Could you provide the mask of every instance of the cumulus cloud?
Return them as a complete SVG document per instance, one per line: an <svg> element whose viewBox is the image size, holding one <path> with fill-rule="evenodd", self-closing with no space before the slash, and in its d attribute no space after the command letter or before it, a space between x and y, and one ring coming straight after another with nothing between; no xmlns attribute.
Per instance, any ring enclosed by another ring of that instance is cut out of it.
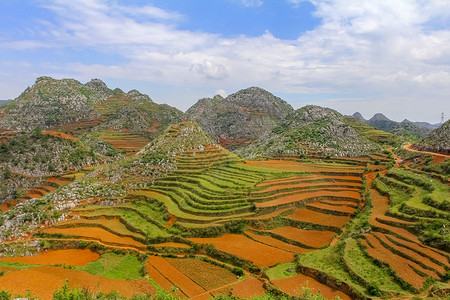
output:
<svg viewBox="0 0 450 300"><path fill-rule="evenodd" d="M235 38L225 38L217 34L180 30L178 24L184 17L178 13L167 11L151 5L137 7L104 0L84 0L76 1L50 0L44 2L45 7L53 12L57 19L56 23L41 23L44 28L41 39L34 41L2 41L0 48L52 48L77 47L121 57L121 61L110 65L88 64L81 61L68 64L54 65L55 73L71 70L74 77L101 77L135 79L178 86L208 87L219 89L224 87L228 90L257 85L277 93L293 95L319 95L332 94L332 98L358 99L359 103L373 106L396 103L407 109L425 112L432 102L449 111L448 96L450 92L450 30L446 25L450 20L450 1L423 0L309 0L315 7L315 16L321 19L320 25L293 40L278 39L268 32L258 37L239 36ZM328 101L322 101L348 113L358 105L351 101ZM246 6L261 6L262 0L239 0ZM294 5L303 1L297 0L286 0ZM411 118L420 119L420 112ZM390 108L379 107L379 111Z"/></svg>
<svg viewBox="0 0 450 300"><path fill-rule="evenodd" d="M199 63L191 65L190 70L193 72L195 72L205 76L210 79L224 79L227 75L225 67L221 64L217 64L213 62L208 60L205 60L201 63Z"/></svg>
<svg viewBox="0 0 450 300"><path fill-rule="evenodd" d="M225 98L225 97L229 96L228 95L225 90L221 89L217 89L219 90L216 90L215 94L218 95L219 95Z"/></svg>

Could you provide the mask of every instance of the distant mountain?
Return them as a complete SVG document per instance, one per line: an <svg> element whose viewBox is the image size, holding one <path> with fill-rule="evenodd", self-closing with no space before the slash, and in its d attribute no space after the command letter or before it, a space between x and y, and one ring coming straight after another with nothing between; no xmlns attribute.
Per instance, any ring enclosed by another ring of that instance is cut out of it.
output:
<svg viewBox="0 0 450 300"><path fill-rule="evenodd" d="M422 128L424 128L428 129L433 130L437 128L441 125L440 123L436 125L437 124L431 124L427 122L414 122L416 125Z"/></svg>
<svg viewBox="0 0 450 300"><path fill-rule="evenodd" d="M0 106L4 105L11 101L12 100L0 100Z"/></svg>
<svg viewBox="0 0 450 300"><path fill-rule="evenodd" d="M111 90L99 79L94 79L85 84L73 79L65 79L59 80L48 77L39 77L33 86L28 88L18 97L6 105L3 116L0 120L0 128L30 131L37 127L44 129L49 128L60 131L70 132L76 135L81 135L95 127L103 129L125 130L140 133L146 132L150 134L164 130L170 123L179 123L182 119L182 112L175 108L165 105L156 104L146 95L142 94L135 90L125 93L119 89Z"/></svg>
<svg viewBox="0 0 450 300"><path fill-rule="evenodd" d="M393 121L389 119L381 113L376 113L372 118L367 121L369 125L370 125L376 128L384 131L389 132L397 126L397 122Z"/></svg>
<svg viewBox="0 0 450 300"><path fill-rule="evenodd" d="M417 125L417 124L406 119L401 122L397 123L397 124L390 132L395 134L413 139L425 137L426 135L430 133L431 129L429 129L425 127L421 127Z"/></svg>
<svg viewBox="0 0 450 300"><path fill-rule="evenodd" d="M363 116L358 112L355 112L352 116L364 122L367 122L367 120L365 120Z"/></svg>
<svg viewBox="0 0 450 300"><path fill-rule="evenodd" d="M204 130L214 138L219 140L221 144L231 147L238 147L250 142L254 141L269 133L276 127L282 124L287 117L294 113L294 109L285 101L277 97L263 89L256 87L251 87L232 94L225 98L218 95L213 98L207 98L201 99L184 113L186 118L199 123Z"/></svg>
<svg viewBox="0 0 450 300"><path fill-rule="evenodd" d="M352 116L366 123L371 126L381 130L411 139L415 140L419 138L425 137L432 129L437 128L432 125L426 122L412 122L406 119L401 122L398 122L391 120L381 113L376 113L373 117L366 121L359 112L355 112Z"/></svg>
<svg viewBox="0 0 450 300"><path fill-rule="evenodd" d="M418 150L436 152L446 154L450 154L450 120L448 120L438 128L432 131L429 135L413 145L413 148Z"/></svg>

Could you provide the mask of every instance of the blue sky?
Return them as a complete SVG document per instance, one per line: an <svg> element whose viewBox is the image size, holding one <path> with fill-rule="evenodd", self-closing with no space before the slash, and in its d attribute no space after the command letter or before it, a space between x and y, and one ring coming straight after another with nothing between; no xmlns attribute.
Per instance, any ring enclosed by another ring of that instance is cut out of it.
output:
<svg viewBox="0 0 450 300"><path fill-rule="evenodd" d="M74 78L84 83L93 78L100 78L112 88L118 87L126 91L135 88L149 95L156 102L169 104L185 110L201 98L229 94L250 86L259 86L286 100L296 108L309 104L327 106L346 114L360 111L367 119L377 112L399 121L405 119L438 123L442 111L450 117L450 1L441 0L248 0L78 0L2 0L0 6L0 99L14 99L39 76L47 75L57 78Z"/></svg>

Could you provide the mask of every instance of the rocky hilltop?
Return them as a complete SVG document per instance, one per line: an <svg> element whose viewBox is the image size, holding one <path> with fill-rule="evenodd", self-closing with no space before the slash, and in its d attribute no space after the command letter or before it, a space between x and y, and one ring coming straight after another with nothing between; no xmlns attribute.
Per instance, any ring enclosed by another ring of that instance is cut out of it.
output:
<svg viewBox="0 0 450 300"><path fill-rule="evenodd" d="M264 136L257 141L238 152L243 155L248 157L269 155L267 156L286 155L307 155L312 154L338 156L355 156L367 154L380 149L380 147L357 132L352 126L348 124L344 116L337 112L331 109L313 105L309 105L299 109L280 126L275 128L268 134Z"/></svg>
<svg viewBox="0 0 450 300"><path fill-rule="evenodd" d="M119 89L111 90L101 79L94 79L85 84L73 79L65 79L59 80L48 77L39 77L33 86L28 88L18 97L4 106L4 114L0 121L0 128L30 131L37 127L43 129L50 128L55 130L73 133L77 135L81 135L95 127L103 129L126 130L139 133L148 132L152 133L164 130L169 124L180 122L182 118L182 112L175 108L165 105L156 104L146 95L142 94L135 90L125 93Z"/></svg>
<svg viewBox="0 0 450 300"><path fill-rule="evenodd" d="M127 93L118 93L115 98L120 97L122 101L126 101L127 103L121 107L104 122L96 127L97 130L110 129L121 131L125 130L137 133L145 134L149 134L153 137L155 136L167 127L167 125L177 123L181 121L183 117L183 113L179 110L166 104L158 104L152 101L148 95L143 94L136 90L132 90Z"/></svg>
<svg viewBox="0 0 450 300"><path fill-rule="evenodd" d="M103 90L99 92L92 88L96 83L83 85L79 81L72 79L66 79L58 80L47 77L39 77L33 86L26 89L19 97L8 103L5 109L5 114L0 121L0 127L12 130L24 130L29 131L37 127L46 128L60 124L76 122L83 119L92 119L98 117L99 113L94 110L93 103L106 99L112 92Z"/></svg>
<svg viewBox="0 0 450 300"><path fill-rule="evenodd" d="M434 130L426 137L417 143L413 144L413 148L418 150L436 152L446 154L450 154L450 120L448 120L438 128Z"/></svg>
<svg viewBox="0 0 450 300"><path fill-rule="evenodd" d="M241 146L249 142L254 141L263 136L268 134L276 127L282 124L286 118L294 112L293 108L285 101L262 89L257 87L250 87L250 88L239 91L224 98L217 96L213 98L205 98L200 100L194 105L188 109L185 115L187 119L198 122L204 130L214 138L218 139L223 145Z"/></svg>

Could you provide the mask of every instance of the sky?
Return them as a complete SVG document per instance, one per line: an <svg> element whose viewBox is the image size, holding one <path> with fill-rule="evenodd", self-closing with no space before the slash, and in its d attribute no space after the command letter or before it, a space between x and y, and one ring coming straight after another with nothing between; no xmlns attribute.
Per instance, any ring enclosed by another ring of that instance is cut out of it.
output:
<svg viewBox="0 0 450 300"><path fill-rule="evenodd" d="M447 120L450 116L450 0L158 0L2 0L0 4L0 99L14 99L28 86L33 85L37 77L74 78L84 83L93 78L100 78L111 88L118 87L125 91L136 89L147 94L157 103L166 103L185 111L199 99L220 94L225 96L251 86L258 86L285 100L295 108L310 104L333 108L344 114L352 114L358 110L367 120L379 111L395 121L406 119L439 123L442 112Z"/></svg>

